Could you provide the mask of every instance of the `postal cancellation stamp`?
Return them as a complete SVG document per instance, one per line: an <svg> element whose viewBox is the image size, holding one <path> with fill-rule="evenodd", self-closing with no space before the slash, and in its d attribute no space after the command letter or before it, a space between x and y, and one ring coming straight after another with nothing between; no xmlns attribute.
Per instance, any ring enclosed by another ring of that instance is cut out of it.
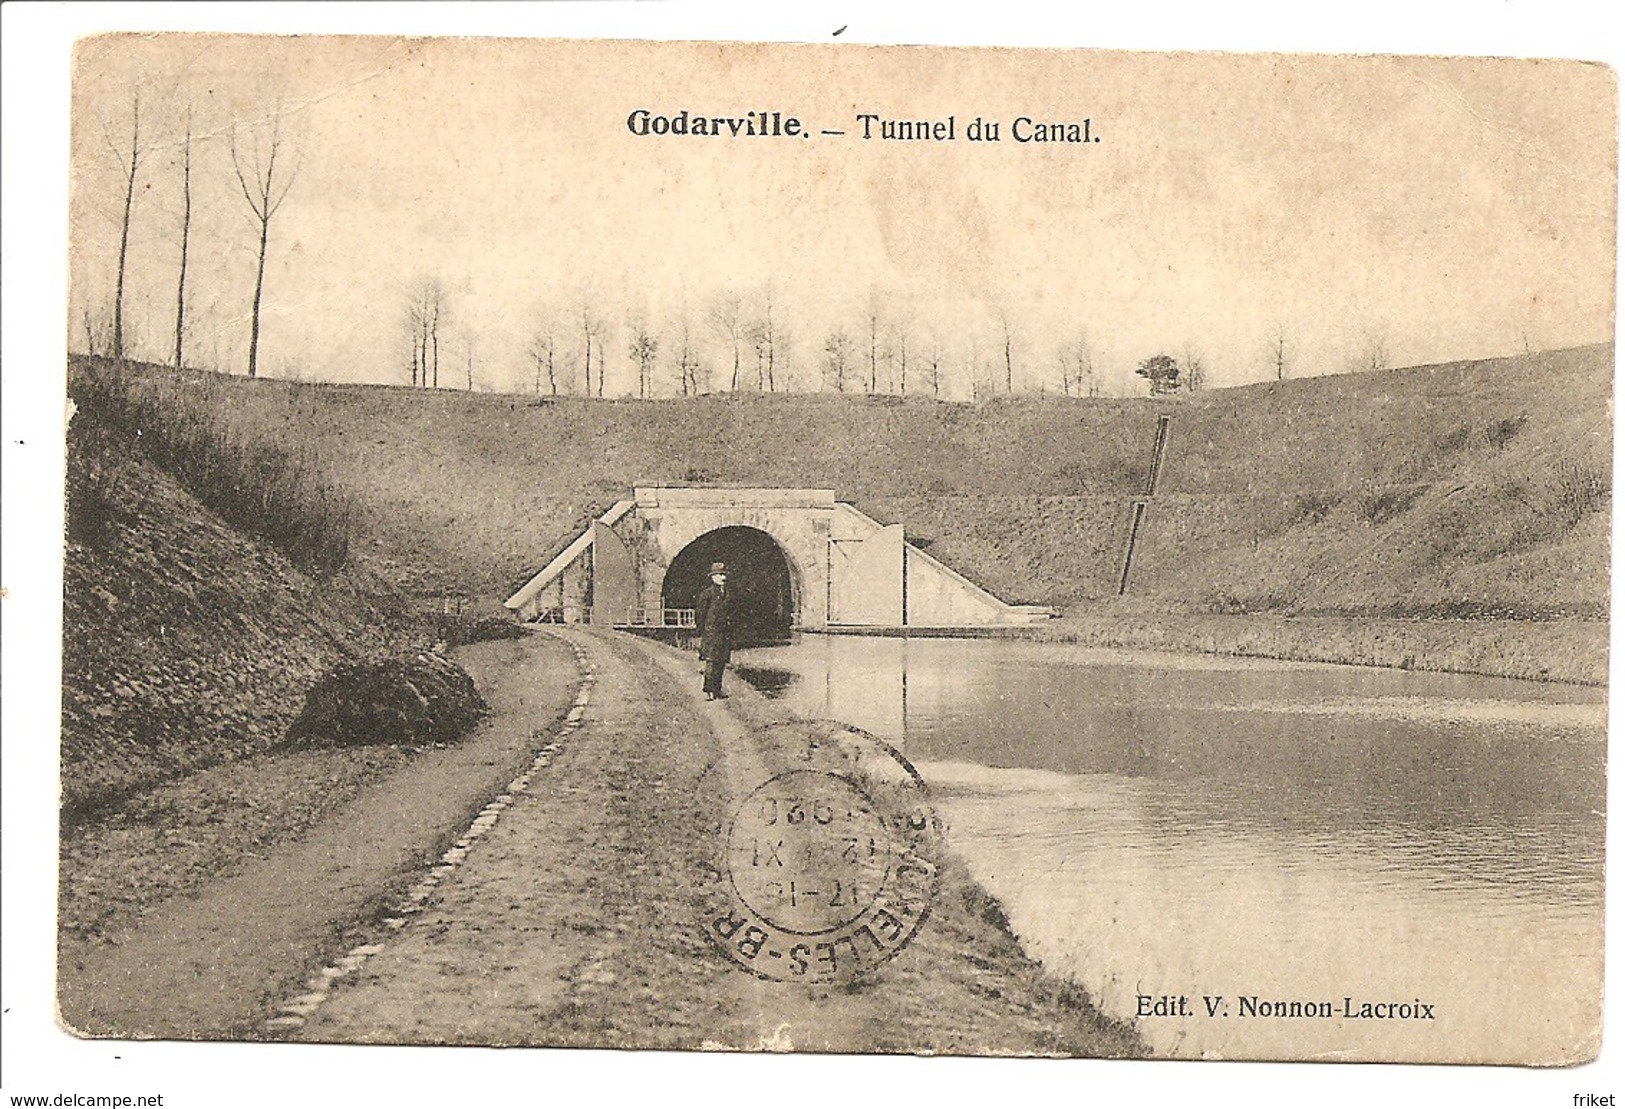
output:
<svg viewBox="0 0 1625 1109"><path fill-rule="evenodd" d="M706 934L734 963L760 977L784 981L837 982L861 979L897 955L910 943L928 918L937 885L941 824L926 798L925 782L914 768L884 742L870 740L891 759L854 760L853 744L807 744L801 764L765 779L740 802L719 837L717 877L703 902ZM892 759L905 773L884 778L869 768Z"/></svg>

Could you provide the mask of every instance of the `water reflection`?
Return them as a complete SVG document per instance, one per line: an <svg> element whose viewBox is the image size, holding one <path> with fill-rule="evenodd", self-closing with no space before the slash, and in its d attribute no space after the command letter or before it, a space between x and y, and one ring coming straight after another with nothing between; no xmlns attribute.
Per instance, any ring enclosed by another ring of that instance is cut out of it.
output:
<svg viewBox="0 0 1625 1109"><path fill-rule="evenodd" d="M1575 1051L1595 1029L1600 1003L1605 708L1603 691L1505 680L1314 665L1119 653L1015 642L808 637L788 648L749 652L740 660L799 712L843 720L898 740L942 795L954 842L1008 907L1029 948L1094 989L1116 1013L1133 1016L1137 993L1264 992L1431 991L1441 998L1440 1019L1424 1031L1347 1027L1343 1021L1291 1025L1217 1020L1141 1021L1147 1039L1168 1053L1267 1055L1349 1051L1354 1032L1379 1038L1366 1057L1464 1059L1555 1057Z"/></svg>
<svg viewBox="0 0 1625 1109"><path fill-rule="evenodd" d="M796 676L792 671L767 667L739 665L734 667L735 673L754 688L770 696L780 696L796 680Z"/></svg>

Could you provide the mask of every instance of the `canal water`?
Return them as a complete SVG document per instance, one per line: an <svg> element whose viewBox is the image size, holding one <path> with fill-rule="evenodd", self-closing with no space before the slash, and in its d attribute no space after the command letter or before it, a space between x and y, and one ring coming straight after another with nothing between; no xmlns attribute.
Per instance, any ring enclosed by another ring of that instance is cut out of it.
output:
<svg viewBox="0 0 1625 1109"><path fill-rule="evenodd" d="M739 675L802 714L845 721L895 741L931 784L952 845L1005 907L1028 952L1089 989L1109 1013L1133 1020L1156 1052L1172 1056L1554 1062L1589 1054L1602 1014L1605 691L1583 687L1329 665L1101 650L1017 641L804 636L791 645L736 653ZM1354 1017L1366 1002L1399 1006Z"/></svg>

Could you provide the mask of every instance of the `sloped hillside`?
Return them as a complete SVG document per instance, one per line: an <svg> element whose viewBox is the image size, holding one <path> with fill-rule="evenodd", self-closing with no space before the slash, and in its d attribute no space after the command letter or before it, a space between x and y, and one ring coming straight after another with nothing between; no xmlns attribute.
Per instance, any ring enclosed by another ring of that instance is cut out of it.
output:
<svg viewBox="0 0 1625 1109"><path fill-rule="evenodd" d="M80 408L69 433L69 531L65 564L62 765L63 810L68 817L80 816L168 778L265 749L282 738L317 673L344 655L387 649L401 632L401 614L391 611L375 583L343 575L316 581L274 550L231 529L144 457L142 445L106 425L94 408Z"/></svg>
<svg viewBox="0 0 1625 1109"><path fill-rule="evenodd" d="M300 443L366 517L364 549L413 589L455 588L498 598L524 580L594 515L639 482L825 486L908 534L957 569L1011 600L1056 604L1070 611L1189 611L1539 617L1606 614L1613 349L1603 346L1491 361L1292 381L1158 400L1017 397L970 405L888 397L740 395L646 401L502 396L260 381L136 370L137 386L212 412L242 436ZM1142 495L1158 414L1173 417L1168 452L1126 598L1114 596L1131 500Z"/></svg>
<svg viewBox="0 0 1625 1109"><path fill-rule="evenodd" d="M1611 491L1612 349L1597 347L1535 356L1257 387L1213 397L1207 419L1177 430L1170 447L1166 501L1151 515L1144 580L1164 594L1221 610L1489 617L1607 616Z"/></svg>

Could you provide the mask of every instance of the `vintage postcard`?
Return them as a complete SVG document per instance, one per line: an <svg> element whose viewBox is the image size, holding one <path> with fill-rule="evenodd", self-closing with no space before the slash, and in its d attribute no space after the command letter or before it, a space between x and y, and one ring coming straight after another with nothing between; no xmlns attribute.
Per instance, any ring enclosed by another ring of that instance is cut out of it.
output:
<svg viewBox="0 0 1625 1109"><path fill-rule="evenodd" d="M73 55L57 1001L62 1027L87 1039L543 1047L1097 1058L1577 1065L1601 1051L1618 118L1615 73L1587 61L529 39L111 34L80 39Z"/></svg>

